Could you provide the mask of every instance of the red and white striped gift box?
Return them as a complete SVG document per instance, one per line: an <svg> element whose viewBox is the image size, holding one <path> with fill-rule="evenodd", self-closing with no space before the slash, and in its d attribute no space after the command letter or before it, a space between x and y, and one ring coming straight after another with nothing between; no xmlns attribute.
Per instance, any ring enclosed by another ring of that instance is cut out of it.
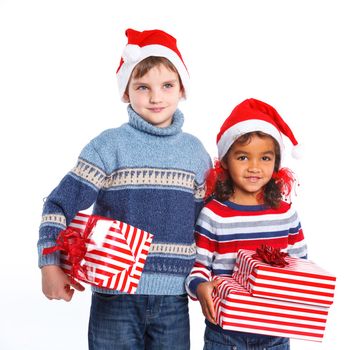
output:
<svg viewBox="0 0 363 350"><path fill-rule="evenodd" d="M81 280L96 286L125 292L133 295L136 291L147 256L149 251L153 235L123 222L99 217L95 217L97 218L89 236L85 239L87 251L81 263L81 269L79 269L77 279ZM73 229L83 234L87 224L92 216L79 212L69 225ZM61 256L61 266L66 273L70 274L72 266L67 257L62 251Z"/></svg>
<svg viewBox="0 0 363 350"><path fill-rule="evenodd" d="M253 296L276 299L323 306L327 307L333 303L334 292L336 279L333 275L323 269L310 260L288 257L283 258L290 264L284 267L275 267L251 257L256 251L240 249L238 253L234 270L233 277L237 281L249 291Z"/></svg>
<svg viewBox="0 0 363 350"><path fill-rule="evenodd" d="M231 277L215 277L222 280L216 289L213 297L218 323L223 329L237 331L308 340L321 342L324 334L329 308L308 304L302 304L284 301L256 297L252 296L247 290Z"/></svg>

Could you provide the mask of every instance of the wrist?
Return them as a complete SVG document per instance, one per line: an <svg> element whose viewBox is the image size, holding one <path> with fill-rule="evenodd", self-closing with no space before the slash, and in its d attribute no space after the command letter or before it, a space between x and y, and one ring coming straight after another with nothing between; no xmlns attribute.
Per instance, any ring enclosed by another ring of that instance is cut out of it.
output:
<svg viewBox="0 0 363 350"><path fill-rule="evenodd" d="M200 284L208 281L199 277L196 277L190 282L189 287L190 291L197 297L197 290Z"/></svg>

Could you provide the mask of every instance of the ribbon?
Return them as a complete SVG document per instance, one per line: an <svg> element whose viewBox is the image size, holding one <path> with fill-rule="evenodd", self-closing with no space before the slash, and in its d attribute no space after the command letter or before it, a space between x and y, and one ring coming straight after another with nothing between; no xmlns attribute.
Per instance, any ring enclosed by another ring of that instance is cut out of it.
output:
<svg viewBox="0 0 363 350"><path fill-rule="evenodd" d="M217 159L215 159L213 168L209 169L206 176L206 188L205 199L206 199L214 193L215 193L215 189L217 181L224 181L226 180L228 176L226 170L222 167L221 162Z"/></svg>
<svg viewBox="0 0 363 350"><path fill-rule="evenodd" d="M274 267L279 267L283 268L289 264L284 258L289 255L287 253L283 252L282 252L277 248L273 248L264 244L263 244L258 248L256 249L256 253L252 255L252 258L259 260L270 265Z"/></svg>
<svg viewBox="0 0 363 350"><path fill-rule="evenodd" d="M80 232L72 228L67 228L60 232L58 237L56 241L56 245L52 247L44 248L42 253L45 255L53 253L57 251L62 251L66 253L69 261L72 265L71 272L71 282L75 284L75 278L78 278L80 269L85 273L87 272L82 268L81 263L85 255L87 250L85 240L82 236Z"/></svg>
<svg viewBox="0 0 363 350"><path fill-rule="evenodd" d="M280 190L281 194L285 196L287 198L289 197L294 184L296 181L294 174L290 169L285 167L278 170L278 172L274 172L272 176Z"/></svg>
<svg viewBox="0 0 363 350"><path fill-rule="evenodd" d="M88 219L85 227L83 231L80 231L71 227L68 227L64 230L60 231L59 235L56 241L56 245L51 247L45 248L42 250L44 255L53 253L57 251L63 251L67 256L67 260L71 265L70 277L73 284L76 278L80 280L86 279L87 281L91 279L89 273L94 273L94 271L90 271L86 266L82 266L81 264L87 252L87 247L90 243L93 246L103 246L104 235L100 241L100 238L93 237L96 226L98 221L108 221L111 225L114 220L109 218L95 215L91 215ZM132 266L135 261L133 253L128 246L129 250L123 252L126 254L128 253L131 258L127 262L125 258L124 265ZM103 262L104 266L114 266L111 263ZM105 253L104 257L113 257ZM126 240L124 244L128 245Z"/></svg>
<svg viewBox="0 0 363 350"><path fill-rule="evenodd" d="M114 220L109 218L95 215L91 215L88 219L83 234L83 238L84 236L85 240L88 240L91 234L93 229L96 225L99 220L108 221L109 221L113 222Z"/></svg>
<svg viewBox="0 0 363 350"><path fill-rule="evenodd" d="M89 237L98 220L107 220L114 221L111 219L94 215L89 217L84 230L83 233L71 227L68 227L60 232L56 241L56 245L52 247L44 248L43 253L44 255L53 253L57 251L64 251L67 255L67 259L72 266L70 274L71 282L75 284L75 278L81 279L80 277L82 274L87 277L88 273L87 269L82 266L81 263L85 256L87 249L86 242L89 242Z"/></svg>

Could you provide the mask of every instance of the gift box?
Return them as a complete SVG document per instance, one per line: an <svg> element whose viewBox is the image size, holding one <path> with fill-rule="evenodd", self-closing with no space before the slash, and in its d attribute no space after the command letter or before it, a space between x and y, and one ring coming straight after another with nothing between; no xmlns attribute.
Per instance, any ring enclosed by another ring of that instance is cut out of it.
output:
<svg viewBox="0 0 363 350"><path fill-rule="evenodd" d="M334 276L317 265L313 262L305 259L293 258L288 256L284 258L288 264L282 267L275 266L261 261L255 257L256 251L240 249L238 252L235 266L233 274L233 278L249 291L253 296L283 300L323 306L327 307L333 303L334 292L336 279Z"/></svg>
<svg viewBox="0 0 363 350"><path fill-rule="evenodd" d="M218 324L224 329L229 330L283 337L286 337L321 342L324 334L329 308L310 304L302 304L279 300L264 298L254 297L232 277L215 277L222 281L215 290L213 297Z"/></svg>
<svg viewBox="0 0 363 350"><path fill-rule="evenodd" d="M66 230L61 231L55 247L47 248L43 249L43 254L48 254L57 250L61 250L61 267L72 279L76 279L99 287L111 289L133 294L135 294L150 247L152 241L153 235L123 222L103 217L86 214L79 212L71 222Z"/></svg>

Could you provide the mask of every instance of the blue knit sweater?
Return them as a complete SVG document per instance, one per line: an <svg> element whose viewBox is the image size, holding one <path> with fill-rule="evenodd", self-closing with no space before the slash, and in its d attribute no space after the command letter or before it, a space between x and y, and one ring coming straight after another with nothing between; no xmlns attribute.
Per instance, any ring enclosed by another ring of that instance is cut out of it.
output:
<svg viewBox="0 0 363 350"><path fill-rule="evenodd" d="M48 197L44 205L38 245L39 266L54 264L59 265L59 254L42 255L43 248L53 246L60 231L66 227L78 211L85 210L92 205L94 214L108 217L128 223L153 234L154 238L137 291L138 294L173 295L185 293L184 282L192 267L195 258L194 225L203 203L205 173L211 166L210 158L200 141L192 135L182 132L183 114L178 110L174 113L172 125L165 128L158 128L145 121L128 106L129 122L117 128L106 130L94 139L82 150L75 168L66 175ZM110 290L103 290L93 287L93 290L114 294L118 292Z"/></svg>

